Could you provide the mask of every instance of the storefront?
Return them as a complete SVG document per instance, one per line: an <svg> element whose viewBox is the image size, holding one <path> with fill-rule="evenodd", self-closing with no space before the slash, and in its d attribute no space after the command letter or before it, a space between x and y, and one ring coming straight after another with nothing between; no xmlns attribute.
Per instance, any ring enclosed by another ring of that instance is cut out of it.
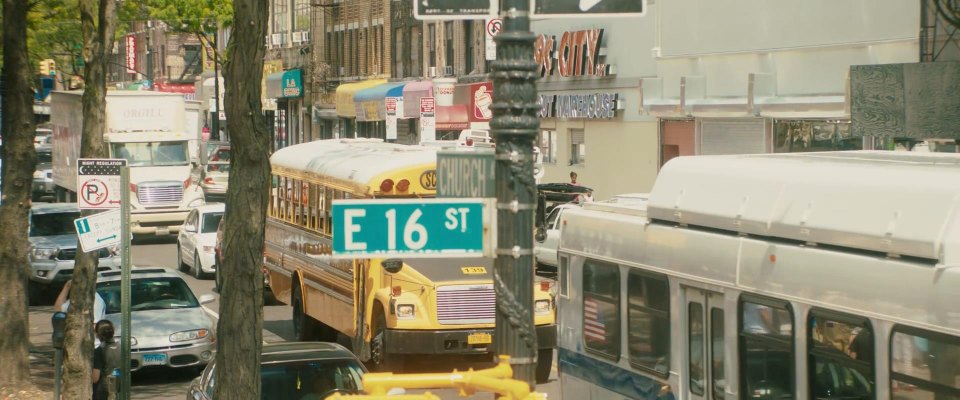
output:
<svg viewBox="0 0 960 400"><path fill-rule="evenodd" d="M274 148L279 149L290 145L304 142L303 132L304 120L302 101L303 95L302 73L301 69L292 69L271 74L266 78L266 98L276 100L276 109L273 122L274 132Z"/></svg>
<svg viewBox="0 0 960 400"><path fill-rule="evenodd" d="M395 93L398 90L402 91L403 82L388 82L370 88L359 90L354 96L354 102L356 111L357 131L358 137L379 138L386 139L386 107L385 100L391 90Z"/></svg>
<svg viewBox="0 0 960 400"><path fill-rule="evenodd" d="M467 128L474 130L489 130L489 122L492 117L492 111L490 108L493 102L493 84L489 81L482 82L456 85L454 93L454 104L459 104L464 105L465 118L468 123Z"/></svg>
<svg viewBox="0 0 960 400"><path fill-rule="evenodd" d="M388 82L384 79L375 79L343 84L339 85L336 90L336 112L339 119L339 130L337 137L341 138L372 137L366 135L376 133L377 129L377 121L366 121L358 119L358 109L355 99L356 94L362 90L369 89Z"/></svg>

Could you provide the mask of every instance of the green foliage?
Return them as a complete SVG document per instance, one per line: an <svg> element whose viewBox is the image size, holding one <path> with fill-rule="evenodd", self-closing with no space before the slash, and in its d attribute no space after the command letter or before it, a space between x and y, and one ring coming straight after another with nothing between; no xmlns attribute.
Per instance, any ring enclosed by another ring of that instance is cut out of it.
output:
<svg viewBox="0 0 960 400"><path fill-rule="evenodd" d="M82 46L82 37L80 27L78 0L37 0L28 15L28 48L31 65L38 65L40 60L49 58L55 60L59 70L69 74L80 75L82 66L81 50ZM81 60L78 66L77 59Z"/></svg>
<svg viewBox="0 0 960 400"><path fill-rule="evenodd" d="M149 17L165 22L171 31L201 35L213 32L219 27L228 27L232 25L233 15L233 5L231 0L149 0L144 3Z"/></svg>

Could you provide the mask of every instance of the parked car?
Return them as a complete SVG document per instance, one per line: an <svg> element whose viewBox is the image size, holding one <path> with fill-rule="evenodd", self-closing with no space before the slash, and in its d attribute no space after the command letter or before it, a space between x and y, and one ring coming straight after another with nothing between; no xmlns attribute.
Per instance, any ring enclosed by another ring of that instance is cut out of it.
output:
<svg viewBox="0 0 960 400"><path fill-rule="evenodd" d="M198 299L177 272L159 268L131 268L131 372L145 367L160 366L179 368L192 367L201 368L214 359L216 347L216 323L200 305L212 302L216 298L210 294L204 294ZM99 273L95 289L103 299L106 306L106 317L116 326L119 338L121 323L120 304L121 271L107 271Z"/></svg>
<svg viewBox="0 0 960 400"><path fill-rule="evenodd" d="M40 203L32 205L30 210L28 235L30 244L29 255L31 269L29 293L31 303L36 303L44 294L57 291L67 280L71 279L77 248L78 239L74 224L74 220L80 217L80 211L76 203ZM99 259L98 270L120 270L119 248L114 246L98 250Z"/></svg>
<svg viewBox="0 0 960 400"><path fill-rule="evenodd" d="M362 392L362 376L367 372L365 367L349 350L335 343L319 342L289 342L283 343L264 344L262 348L260 373L261 379L261 399L323 399L336 393L355 394ZM216 381L214 372L216 368L230 368L230 366L218 366L215 361L210 362L199 378L194 379L189 388L186 396L186 400L200 400L213 399Z"/></svg>
<svg viewBox="0 0 960 400"><path fill-rule="evenodd" d="M219 142L209 142L207 145L207 156L200 174L200 186L203 191L206 201L211 202L215 201L224 202L225 200L228 183L230 164L230 153L231 149L229 143Z"/></svg>
<svg viewBox="0 0 960 400"><path fill-rule="evenodd" d="M38 201L45 197L54 197L56 193L55 190L55 185L53 181L52 162L52 146L47 144L36 146L37 158L37 162L36 169L33 175L32 188L32 201Z"/></svg>
<svg viewBox="0 0 960 400"><path fill-rule="evenodd" d="M35 128L34 144L36 148L44 145L52 145L52 129L48 128Z"/></svg>
<svg viewBox="0 0 960 400"><path fill-rule="evenodd" d="M217 230L225 210L224 203L211 203L194 208L187 216L178 234L177 243L177 265L181 271L193 271L195 278L200 279L212 275L216 268L217 258L215 253Z"/></svg>

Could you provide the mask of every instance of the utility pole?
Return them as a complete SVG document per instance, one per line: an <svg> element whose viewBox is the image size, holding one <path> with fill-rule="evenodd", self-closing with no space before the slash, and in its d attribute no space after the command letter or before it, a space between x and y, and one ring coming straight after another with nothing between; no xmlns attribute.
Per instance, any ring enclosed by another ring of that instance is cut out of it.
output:
<svg viewBox="0 0 960 400"><path fill-rule="evenodd" d="M213 49L214 63L215 105L216 110L213 114L213 119L211 137L215 137L217 140L221 140L219 126L220 124L219 115L221 108L219 94L220 84L219 86L218 49L218 44L219 22L216 22L216 26L213 35Z"/></svg>
<svg viewBox="0 0 960 400"><path fill-rule="evenodd" d="M494 280L497 299L496 325L494 335L497 354L509 356L515 379L523 381L534 387L538 348L533 313L533 298L534 260L533 256L535 193L533 147L539 128L536 82L537 76L533 53L534 36L530 29L529 0L502 0L500 10L504 28L494 38L497 45L497 59L491 63L494 88L493 116L490 126L496 144L496 195L498 204L497 221L497 256L494 266Z"/></svg>

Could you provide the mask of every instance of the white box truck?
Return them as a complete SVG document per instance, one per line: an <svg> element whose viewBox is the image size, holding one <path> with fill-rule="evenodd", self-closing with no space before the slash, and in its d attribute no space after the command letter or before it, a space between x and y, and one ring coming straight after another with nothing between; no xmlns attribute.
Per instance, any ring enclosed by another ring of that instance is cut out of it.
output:
<svg viewBox="0 0 960 400"><path fill-rule="evenodd" d="M203 203L203 194L194 175L195 164L190 157L189 142L196 139L196 133L185 131L186 107L182 94L141 91L108 91L106 97L104 140L109 152L109 158L126 158L130 167L131 232L135 234L169 235L177 233L189 211L194 207ZM82 91L54 92L51 97L51 120L53 127L53 175L58 201L75 201L77 186L77 160L80 156L82 124Z"/></svg>

